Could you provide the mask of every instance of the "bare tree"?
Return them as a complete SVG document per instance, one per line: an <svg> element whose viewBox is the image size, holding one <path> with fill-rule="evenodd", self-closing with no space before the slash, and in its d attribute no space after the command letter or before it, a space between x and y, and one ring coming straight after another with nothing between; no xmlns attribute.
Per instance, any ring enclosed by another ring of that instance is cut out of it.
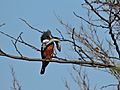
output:
<svg viewBox="0 0 120 90"><path fill-rule="evenodd" d="M66 28L65 29L68 36L69 37L65 37L65 34L61 31L63 30L56 29L61 36L60 38L59 38L61 42L69 43L70 44L72 48L74 53L76 53L77 58L73 59L66 58L62 57L59 57L56 53L53 58L50 62L62 63L69 64L73 64L88 67L92 67L103 68L109 73L115 77L118 82L119 83L104 86L101 88L105 88L109 86L117 86L117 89L120 90L120 65L119 67L120 59L120 46L119 48L120 40L120 1L118 0L93 0L84 0L84 3L80 4L86 9L87 13L87 17L83 17L75 12L72 13L77 17L77 19L81 21L80 25L80 29L76 29L76 27L70 25L63 20L57 16L56 16L61 25ZM36 47L35 46L28 43L23 39L22 35L22 31L17 38L6 33L2 31L0 31L0 33L6 36L11 39L14 47L19 56L9 54L9 52L5 52L3 48L0 48L0 56L12 58L13 59L31 61L35 61L40 62L38 61L42 61L45 59L35 58L31 58L26 56L22 54L17 46L17 44L22 44L36 51L36 52L40 52L41 50ZM81 90L89 90L89 79L87 79L87 75L86 74L82 75L80 71L75 68L73 68L78 74L80 78L79 79L78 81L74 80L78 84L80 85ZM24 22L31 29L40 33L43 33L43 31L36 28L35 28L31 25L25 20L20 18L20 20ZM66 80L65 85L68 90L71 90ZM6 24L1 24L0 27L4 26ZM72 74L72 75L74 79L74 74ZM79 82L83 83L79 84Z"/></svg>
<svg viewBox="0 0 120 90"><path fill-rule="evenodd" d="M119 64L120 56L120 51L119 47L120 39L120 28L120 1L116 0L111 0L107 1L99 0L94 1L84 0L86 2L81 5L88 11L87 20L86 18L79 15L74 12L73 13L75 16L81 20L82 20L80 28L80 30L77 30L70 25L66 23L62 20L58 18L59 22L65 27L69 35L72 40L74 52L76 52L81 60L84 61L89 61L93 63L92 67L93 65L94 67L94 63L99 62L99 63L103 63L106 65L110 65L108 64L115 66L115 67L107 69L105 70L108 72L112 75L116 77L116 80L119 82L116 84L112 84L101 87L104 88L111 86L117 86L117 89L120 90L120 68ZM82 90L87 90L85 89L79 89ZM85 27L84 25L85 23Z"/></svg>

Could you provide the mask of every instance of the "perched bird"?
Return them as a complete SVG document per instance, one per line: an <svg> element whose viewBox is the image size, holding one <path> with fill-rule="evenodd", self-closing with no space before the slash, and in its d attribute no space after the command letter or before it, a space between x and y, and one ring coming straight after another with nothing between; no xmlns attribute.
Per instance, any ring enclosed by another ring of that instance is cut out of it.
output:
<svg viewBox="0 0 120 90"><path fill-rule="evenodd" d="M55 43L58 50L61 51L61 47L59 43L60 43L60 41L57 37L53 37L50 30L49 30L45 32L44 32L42 36L41 37L42 46L41 47L41 56L43 60L44 58L44 61L42 61L42 67L40 73L40 74L44 74L46 66L48 65L50 60L52 59L54 52L54 43Z"/></svg>

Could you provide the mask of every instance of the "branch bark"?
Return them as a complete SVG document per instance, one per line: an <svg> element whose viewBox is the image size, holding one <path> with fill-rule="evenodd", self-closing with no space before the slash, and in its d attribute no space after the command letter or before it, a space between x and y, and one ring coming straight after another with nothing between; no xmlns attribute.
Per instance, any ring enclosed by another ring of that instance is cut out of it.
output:
<svg viewBox="0 0 120 90"><path fill-rule="evenodd" d="M109 68L116 67L114 65L106 64L101 63L97 62L85 61L75 60L61 59L63 58L59 59L61 58L55 58L50 61L48 62L53 62L67 64L74 64L88 67L92 67L105 68ZM0 51L2 53L1 56L8 57L12 59L10 60L17 59L15 60L27 61L40 62L46 60L44 59L36 58L32 58L23 56L21 57L22 56L17 56L11 55L6 53L1 50Z"/></svg>

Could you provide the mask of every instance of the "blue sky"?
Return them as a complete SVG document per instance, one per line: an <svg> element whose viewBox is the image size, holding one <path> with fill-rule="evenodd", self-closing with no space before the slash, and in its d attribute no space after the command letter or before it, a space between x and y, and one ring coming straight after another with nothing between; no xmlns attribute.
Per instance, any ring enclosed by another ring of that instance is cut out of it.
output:
<svg viewBox="0 0 120 90"><path fill-rule="evenodd" d="M39 48L40 48L40 33L33 31L28 27L21 21L17 18L22 18L26 20L32 25L37 28L44 30L50 29L55 36L61 36L56 32L56 28L62 29L64 30L58 22L54 14L54 12L61 17L68 23L73 24L71 25L76 26L80 24L76 18L73 14L73 10L74 11L84 16L84 12L81 8L80 6L81 0L0 0L0 23L6 23L6 25L0 29L1 30L8 33L13 36L16 37L21 33L19 32L23 32L23 37L27 42L32 44ZM39 71L41 64L42 63L36 62L30 62L13 60L8 58L0 57L0 90L11 90L12 82L12 77L10 72L10 66L13 66L16 73L17 78L22 86L22 90L67 90L64 86L64 79L66 79L71 83L69 84L73 85L71 78L68 74L72 71L71 69L71 65L60 64L52 63L48 66L46 72L43 76L39 75ZM106 74L106 73L101 71L97 71L97 73L95 69L88 69L87 71L89 74L90 78L94 78L91 85L93 86L96 82L98 84L102 83L101 86L105 84L113 83L114 78L108 78L112 76ZM5 36L0 34L0 43L1 41L0 47L4 49L3 50L12 54L16 54L17 56L15 49L14 49L10 39L9 39ZM18 45L18 46L20 50L23 54L24 55L31 57L40 57L40 53L33 50L23 45ZM58 55L63 56L64 52L66 55L72 55L69 48L63 47L67 44L61 43L63 48L61 53L58 53ZM71 57L69 58L73 58L75 57Z"/></svg>

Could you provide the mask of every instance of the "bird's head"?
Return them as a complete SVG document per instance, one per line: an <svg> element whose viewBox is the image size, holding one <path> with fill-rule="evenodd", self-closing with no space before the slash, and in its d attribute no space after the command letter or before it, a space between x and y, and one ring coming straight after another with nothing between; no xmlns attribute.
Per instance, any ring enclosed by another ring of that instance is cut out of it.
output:
<svg viewBox="0 0 120 90"><path fill-rule="evenodd" d="M51 40L52 39L52 35L50 30L47 30L45 33L44 31L41 37L41 42L43 42L45 40Z"/></svg>
<svg viewBox="0 0 120 90"><path fill-rule="evenodd" d="M42 36L41 37L41 42L43 43L47 43L48 46L51 42L52 43L55 42L56 44L57 49L60 51L61 51L60 40L58 37L53 37L50 30L49 30L45 32L44 32Z"/></svg>

